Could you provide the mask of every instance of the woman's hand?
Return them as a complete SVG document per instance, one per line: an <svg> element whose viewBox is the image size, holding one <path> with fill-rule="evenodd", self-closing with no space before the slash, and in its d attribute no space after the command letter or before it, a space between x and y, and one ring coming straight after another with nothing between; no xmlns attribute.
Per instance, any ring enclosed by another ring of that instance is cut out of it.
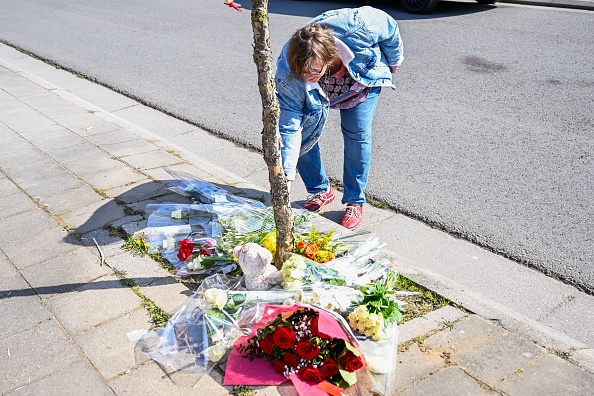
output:
<svg viewBox="0 0 594 396"><path fill-rule="evenodd" d="M399 69L400 65L395 65L397 66L389 66L390 72L393 73L394 73Z"/></svg>

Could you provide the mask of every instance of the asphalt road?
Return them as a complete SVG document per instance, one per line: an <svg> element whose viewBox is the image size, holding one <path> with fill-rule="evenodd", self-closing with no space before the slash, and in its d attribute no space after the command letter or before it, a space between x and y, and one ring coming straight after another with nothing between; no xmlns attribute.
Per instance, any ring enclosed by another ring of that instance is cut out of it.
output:
<svg viewBox="0 0 594 396"><path fill-rule="evenodd" d="M392 208L594 293L594 158L594 19L591 11L583 11L510 5L482 6L472 2L443 2L432 15L411 16L389 2L365 2L386 10L399 21L405 45L405 61L396 78L397 91L383 90L375 121L373 162L368 193L389 204ZM223 6L221 0L172 0L165 2L150 0L90 0L74 2L66 0L0 0L0 41L21 48L224 137L251 147L260 147L260 102L251 51L252 35L248 1L242 14ZM294 30L315 15L332 8L362 5L357 3L274 0L270 6L273 56ZM341 141L337 113L333 111L321 143L330 176L341 180Z"/></svg>

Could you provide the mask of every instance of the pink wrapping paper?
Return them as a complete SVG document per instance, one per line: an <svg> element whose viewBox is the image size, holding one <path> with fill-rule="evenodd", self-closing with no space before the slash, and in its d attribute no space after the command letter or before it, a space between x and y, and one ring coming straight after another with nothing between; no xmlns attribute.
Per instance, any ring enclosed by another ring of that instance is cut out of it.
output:
<svg viewBox="0 0 594 396"><path fill-rule="evenodd" d="M307 306L296 304L292 306L269 305L265 307L264 313L262 318L257 324L253 326L252 331L249 336L243 336L236 341L228 358L225 372L224 385L249 385L253 386L266 385L279 385L288 379L281 374L277 373L271 363L264 358L257 358L250 362L247 358L243 358L241 352L237 349L240 344L247 344L247 339L255 335L256 331L261 327L273 320L282 312L291 312ZM315 310L319 312L319 320L318 325L319 331L332 338L349 339L339 323L331 316L327 312ZM316 384L302 380L298 375L294 374L289 377L300 395L317 396L326 396L327 393L318 388Z"/></svg>

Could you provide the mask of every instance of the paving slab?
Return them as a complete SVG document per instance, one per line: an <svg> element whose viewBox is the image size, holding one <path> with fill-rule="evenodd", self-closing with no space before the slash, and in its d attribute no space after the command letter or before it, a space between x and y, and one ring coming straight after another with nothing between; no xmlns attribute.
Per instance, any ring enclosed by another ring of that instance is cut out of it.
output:
<svg viewBox="0 0 594 396"><path fill-rule="evenodd" d="M56 222L41 209L36 208L26 212L20 213L5 219L0 219L0 249L9 242L20 240L56 226Z"/></svg>
<svg viewBox="0 0 594 396"><path fill-rule="evenodd" d="M123 142L114 144L107 144L102 146L105 150L109 152L113 155L117 157L124 157L146 153L156 151L160 149L157 146L143 139L135 139L137 140L127 141Z"/></svg>
<svg viewBox="0 0 594 396"><path fill-rule="evenodd" d="M99 194L91 187L87 184L82 184L80 186L54 194L50 196L42 197L39 202L50 213L54 215L59 215L76 210L83 207L104 202L108 202L106 198Z"/></svg>
<svg viewBox="0 0 594 396"><path fill-rule="evenodd" d="M158 168L166 166L170 166L185 162L184 160L174 155L164 151L158 150L160 151L156 151L139 154L130 155L125 157L119 157L125 162L131 166L141 170L148 169Z"/></svg>
<svg viewBox="0 0 594 396"><path fill-rule="evenodd" d="M124 242L119 236L110 235L109 231L105 229L97 229L80 236L80 242L82 245L90 247L92 252L99 256L99 254L93 238L99 246L103 254L105 260L117 255L123 254L125 252L121 248Z"/></svg>
<svg viewBox="0 0 594 396"><path fill-rule="evenodd" d="M554 355L548 354L527 366L517 375L503 381L497 387L508 394L516 396L553 395L591 395L594 389L594 376L586 371Z"/></svg>
<svg viewBox="0 0 594 396"><path fill-rule="evenodd" d="M77 134L82 137L86 137L91 136L102 133L121 129L121 126L113 122L97 117L99 116L90 117L82 117L78 120L73 121L68 123L68 128Z"/></svg>
<svg viewBox="0 0 594 396"><path fill-rule="evenodd" d="M129 167L118 167L118 168L100 172L97 172L83 177L84 180L96 189L107 190L143 181L147 182L148 180L145 175Z"/></svg>
<svg viewBox="0 0 594 396"><path fill-rule="evenodd" d="M79 114L84 114L86 110L74 105L55 94L46 90L43 92L38 94L30 95L20 98L22 102L41 113L50 119Z"/></svg>
<svg viewBox="0 0 594 396"><path fill-rule="evenodd" d="M120 169L126 166L119 161L110 157L107 153L103 153L99 156L93 157L93 161L89 161L85 158L74 159L70 161L62 162L62 165L76 175L82 177L93 173L106 171L111 169L120 168Z"/></svg>
<svg viewBox="0 0 594 396"><path fill-rule="evenodd" d="M105 155L105 153L94 145L83 138L78 138L83 140L74 145L46 151L49 156L60 163L85 158L91 160L95 157Z"/></svg>
<svg viewBox="0 0 594 396"><path fill-rule="evenodd" d="M42 378L57 371L61 368L82 360L76 348L55 321L50 319L44 321L40 324L23 332L0 339L0 350L3 356L0 360L0 371L2 375L0 379L0 394L4 394Z"/></svg>
<svg viewBox="0 0 594 396"><path fill-rule="evenodd" d="M83 144L84 140L75 133L60 125L56 124L46 128L35 130L36 134L42 136L35 136L33 139L36 147L45 152L62 148Z"/></svg>
<svg viewBox="0 0 594 396"><path fill-rule="evenodd" d="M119 253L107 258L108 265L113 269L121 272L123 277L133 280L140 286L146 286L156 281L157 279L170 277L170 274L161 265L148 257L133 256L130 252L124 252L118 247Z"/></svg>
<svg viewBox="0 0 594 396"><path fill-rule="evenodd" d="M26 150L28 148L35 148L30 143L15 132L11 130L7 127L0 123L0 135L2 138L2 145L0 145L0 156L6 154L18 152L22 150Z"/></svg>
<svg viewBox="0 0 594 396"><path fill-rule="evenodd" d="M16 183L19 185L26 185L48 179L48 178L58 176L63 173L67 172L65 169L43 153L42 151L38 151L38 160L31 163L16 167L5 169L6 174Z"/></svg>
<svg viewBox="0 0 594 396"><path fill-rule="evenodd" d="M110 145L124 142L137 140L139 137L134 133L132 133L123 129L117 129L112 131L108 131L92 135L86 137L86 139L95 144L102 147L105 145Z"/></svg>
<svg viewBox="0 0 594 396"><path fill-rule="evenodd" d="M81 246L79 242L70 235L62 227L56 226L39 233L27 236L26 242L19 240L8 242L2 246L2 250L15 266L16 268L21 269L40 263L45 260L53 258L65 253L72 251ZM36 246L33 253L30 246Z"/></svg>
<svg viewBox="0 0 594 396"><path fill-rule="evenodd" d="M0 197L0 219L6 218L14 215L20 213L28 211L33 209L37 207L37 204L32 201L28 196L20 191L19 191L11 195Z"/></svg>
<svg viewBox="0 0 594 396"><path fill-rule="evenodd" d="M446 329L426 339L424 345L437 350L448 352L453 361L471 371L489 385L494 386L503 378L515 372L545 353L544 349L538 346L533 342L515 333L511 333L495 324L476 315L472 315L457 322L452 329Z"/></svg>
<svg viewBox="0 0 594 396"><path fill-rule="evenodd" d="M4 91L17 98L21 98L25 96L40 94L47 92L46 89L28 80L24 79L13 80L12 83L5 81L3 84L2 88Z"/></svg>
<svg viewBox="0 0 594 396"><path fill-rule="evenodd" d="M434 372L445 365L445 361L438 351L427 349L421 350L417 344L412 344L406 351L398 353L398 362L396 367L395 382L395 390L400 390L411 385L416 381L418 381Z"/></svg>
<svg viewBox="0 0 594 396"><path fill-rule="evenodd" d="M119 187L110 189L104 192L109 196L127 204L146 201L147 200L164 195L169 193L170 191L167 186L161 183L149 179L145 181L142 181Z"/></svg>
<svg viewBox="0 0 594 396"><path fill-rule="evenodd" d="M103 378L109 380L120 374L124 373L139 364L150 359L146 355L144 361L137 362L134 350L135 345L135 341L129 339L128 333L141 330L149 330L151 326L150 318L145 309L142 307L91 329L75 337L75 341Z"/></svg>
<svg viewBox="0 0 594 396"><path fill-rule="evenodd" d="M112 112L133 106L138 104L138 102L114 91L108 88L95 84L88 84L88 83L78 87L74 87L72 88L65 84L61 86L68 90L69 92L94 104L109 112Z"/></svg>
<svg viewBox="0 0 594 396"><path fill-rule="evenodd" d="M61 369L46 377L30 383L25 386L20 387L15 391L7 394L16 396L27 395L35 396L40 395L79 395L86 394L96 396L113 396L113 392L105 382L100 378L89 364L85 361L79 361L69 366L65 367L61 364L57 366Z"/></svg>
<svg viewBox="0 0 594 396"><path fill-rule="evenodd" d="M32 145L28 143L27 145L21 145L17 151L10 151L0 154L0 167L4 170L16 167L20 167L29 164L37 162L43 157L43 152L38 149Z"/></svg>
<svg viewBox="0 0 594 396"><path fill-rule="evenodd" d="M0 315L3 325L1 338L6 337L30 328L50 319L51 315L42 305L39 299L20 275L14 266L11 265L5 258L0 255L0 292Z"/></svg>
<svg viewBox="0 0 594 396"><path fill-rule="evenodd" d="M410 388L399 394L405 396L412 396L417 395L421 396L432 395L454 395L459 396L466 395L470 396L483 395L496 395L498 394L482 387L475 379L456 367L448 367L420 382L415 384Z"/></svg>
<svg viewBox="0 0 594 396"><path fill-rule="evenodd" d="M577 292L573 295L571 300L556 309L549 315L543 318L541 322L568 335L573 338L587 345L594 346L594 314L585 314L592 311L592 297L582 292Z"/></svg>
<svg viewBox="0 0 594 396"><path fill-rule="evenodd" d="M134 310L140 306L141 300L130 288L123 286L117 277L109 275L85 284L76 289L76 291L56 296L45 301L48 307L68 332L72 335L111 320Z"/></svg>
<svg viewBox="0 0 594 396"><path fill-rule="evenodd" d="M63 171L55 175L49 176L44 179L24 182L20 183L20 187L24 189L30 196L39 197L48 196L77 187L83 184L81 180L71 173L64 169Z"/></svg>
<svg viewBox="0 0 594 396"><path fill-rule="evenodd" d="M0 198L15 194L21 192L21 190L16 186L14 182L9 179L2 173L0 173Z"/></svg>
<svg viewBox="0 0 594 396"><path fill-rule="evenodd" d="M152 283L146 286L142 286L140 290L142 294L168 313L174 313L187 301L188 297L192 296L194 293L177 280L170 276L166 276L158 279Z"/></svg>
<svg viewBox="0 0 594 396"><path fill-rule="evenodd" d="M100 260L85 247L80 247L74 250L44 261L40 263L21 270L21 274L40 297L47 298L55 294L66 293L78 288L95 279L112 272L107 266L100 266Z"/></svg>
<svg viewBox="0 0 594 396"><path fill-rule="evenodd" d="M193 125L169 116L144 105L138 104L112 113L129 121L138 126L147 130L155 130L166 131L174 136L195 129Z"/></svg>
<svg viewBox="0 0 594 396"><path fill-rule="evenodd" d="M99 203L90 205L82 208L65 214L62 217L74 230L77 234L83 234L96 229L103 227L120 218L125 217L124 208L115 201L113 200L107 200Z"/></svg>
<svg viewBox="0 0 594 396"><path fill-rule="evenodd" d="M399 336L398 340L399 344L403 344L415 338L423 336L433 331L442 329L454 322L459 320L467 316L466 312L451 306L446 306L422 316L410 320L399 326Z"/></svg>
<svg viewBox="0 0 594 396"><path fill-rule="evenodd" d="M151 361L123 375L116 378L109 383L117 395L134 395L138 394L138 389L142 389L142 394L148 396L174 395L177 396L194 395L198 394L212 396L224 396L228 395L228 391L216 381L211 378L207 375L196 383L195 378L189 381L193 381L190 386L184 386L178 385L170 380L168 376L159 367L155 362Z"/></svg>

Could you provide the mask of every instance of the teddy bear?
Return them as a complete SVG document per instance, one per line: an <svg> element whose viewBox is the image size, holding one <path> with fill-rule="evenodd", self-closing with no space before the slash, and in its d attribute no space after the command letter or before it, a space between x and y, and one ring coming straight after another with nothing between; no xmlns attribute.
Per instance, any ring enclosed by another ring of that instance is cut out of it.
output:
<svg viewBox="0 0 594 396"><path fill-rule="evenodd" d="M255 243L248 243L234 248L234 256L238 259L238 263L243 270L246 288L249 290L267 290L276 285L282 283L282 272L278 270L271 264L273 257L269 250Z"/></svg>

